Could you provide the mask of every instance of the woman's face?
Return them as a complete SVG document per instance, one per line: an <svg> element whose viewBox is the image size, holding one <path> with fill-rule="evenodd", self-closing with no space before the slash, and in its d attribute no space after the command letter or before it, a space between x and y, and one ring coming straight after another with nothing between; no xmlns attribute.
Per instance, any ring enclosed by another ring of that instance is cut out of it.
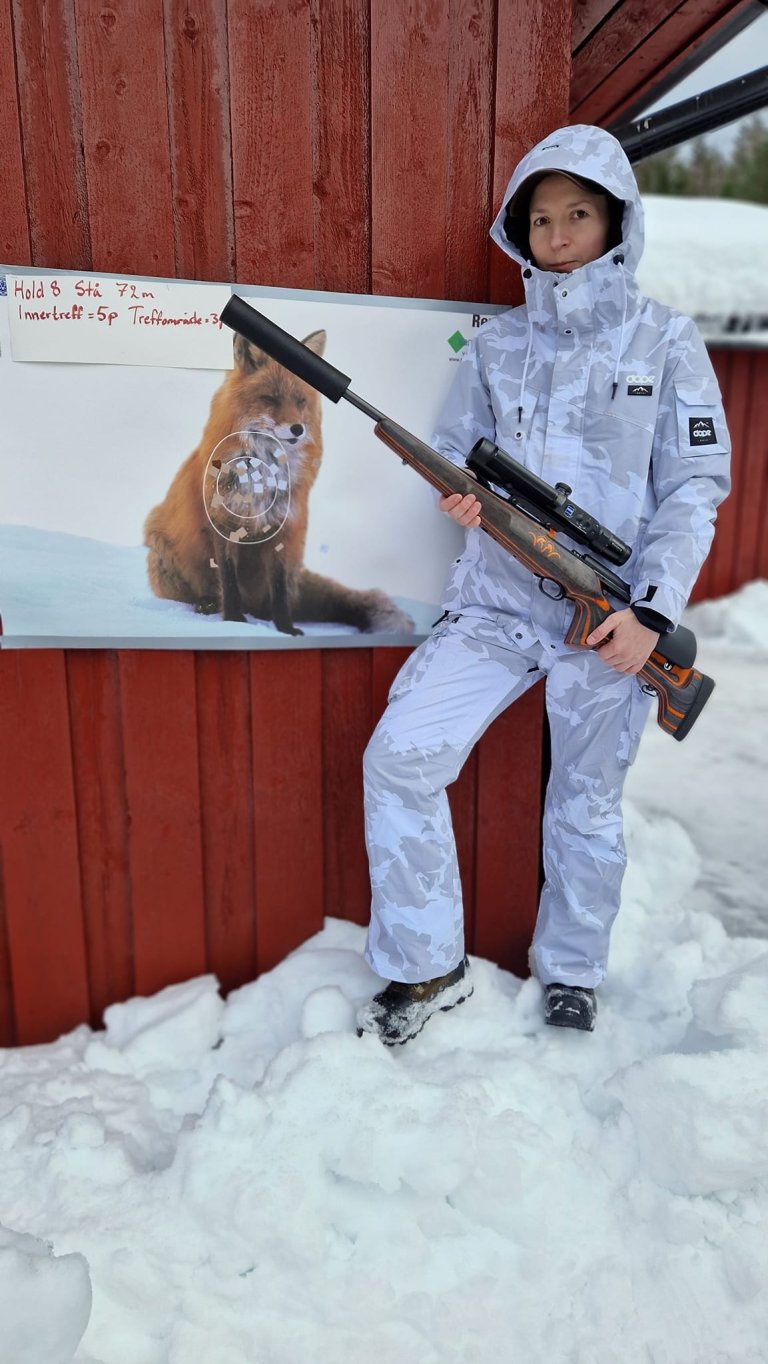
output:
<svg viewBox="0 0 768 1364"><path fill-rule="evenodd" d="M608 200L606 195L592 192L564 175L554 173L542 179L534 189L529 208L529 239L534 262L540 269L568 273L602 256L607 249L609 226Z"/></svg>

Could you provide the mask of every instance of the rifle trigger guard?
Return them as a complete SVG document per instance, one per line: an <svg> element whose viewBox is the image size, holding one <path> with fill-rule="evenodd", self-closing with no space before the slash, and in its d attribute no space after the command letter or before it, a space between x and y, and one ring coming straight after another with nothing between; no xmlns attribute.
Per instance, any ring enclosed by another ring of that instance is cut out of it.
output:
<svg viewBox="0 0 768 1364"><path fill-rule="evenodd" d="M539 589L543 594L550 599L556 601L562 600L566 594L564 589L561 584L556 582L552 579L544 578L539 578Z"/></svg>

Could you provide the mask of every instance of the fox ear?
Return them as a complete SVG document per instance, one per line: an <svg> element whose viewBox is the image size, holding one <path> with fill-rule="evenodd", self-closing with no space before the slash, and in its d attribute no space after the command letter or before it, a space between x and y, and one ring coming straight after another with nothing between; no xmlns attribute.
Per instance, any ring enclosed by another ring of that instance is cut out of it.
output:
<svg viewBox="0 0 768 1364"><path fill-rule="evenodd" d="M269 361L266 353L255 346L239 334L235 334L233 345L233 350L235 366L245 373L251 373L264 366Z"/></svg>
<svg viewBox="0 0 768 1364"><path fill-rule="evenodd" d="M304 338L303 344L319 356L324 354L327 336L325 330L318 330Z"/></svg>

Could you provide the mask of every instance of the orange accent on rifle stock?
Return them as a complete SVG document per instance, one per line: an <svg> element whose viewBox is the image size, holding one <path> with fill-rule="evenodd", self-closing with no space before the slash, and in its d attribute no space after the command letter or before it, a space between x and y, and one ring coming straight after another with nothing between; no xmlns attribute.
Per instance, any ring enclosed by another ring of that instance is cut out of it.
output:
<svg viewBox="0 0 768 1364"><path fill-rule="evenodd" d="M687 735L714 688L714 681L694 668L683 668L673 665L666 666L666 660L654 651L638 674L638 678L655 691L658 702L658 722L661 728L679 741Z"/></svg>

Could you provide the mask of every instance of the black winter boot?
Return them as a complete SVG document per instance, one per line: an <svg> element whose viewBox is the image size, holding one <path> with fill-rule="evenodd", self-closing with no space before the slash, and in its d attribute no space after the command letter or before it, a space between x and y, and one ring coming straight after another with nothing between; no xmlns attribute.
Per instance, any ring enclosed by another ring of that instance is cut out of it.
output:
<svg viewBox="0 0 768 1364"><path fill-rule="evenodd" d="M375 1033L388 1046L403 1044L417 1035L431 1016L438 1011L447 1011L461 1003L473 993L468 959L465 957L458 967L448 974L425 982L409 984L394 981L359 1009L357 1016L357 1032L360 1037L365 1032Z"/></svg>
<svg viewBox="0 0 768 1364"><path fill-rule="evenodd" d="M545 986L544 1010L546 1023L555 1026L590 1031L594 1030L597 1007L594 989L557 983L550 983Z"/></svg>

